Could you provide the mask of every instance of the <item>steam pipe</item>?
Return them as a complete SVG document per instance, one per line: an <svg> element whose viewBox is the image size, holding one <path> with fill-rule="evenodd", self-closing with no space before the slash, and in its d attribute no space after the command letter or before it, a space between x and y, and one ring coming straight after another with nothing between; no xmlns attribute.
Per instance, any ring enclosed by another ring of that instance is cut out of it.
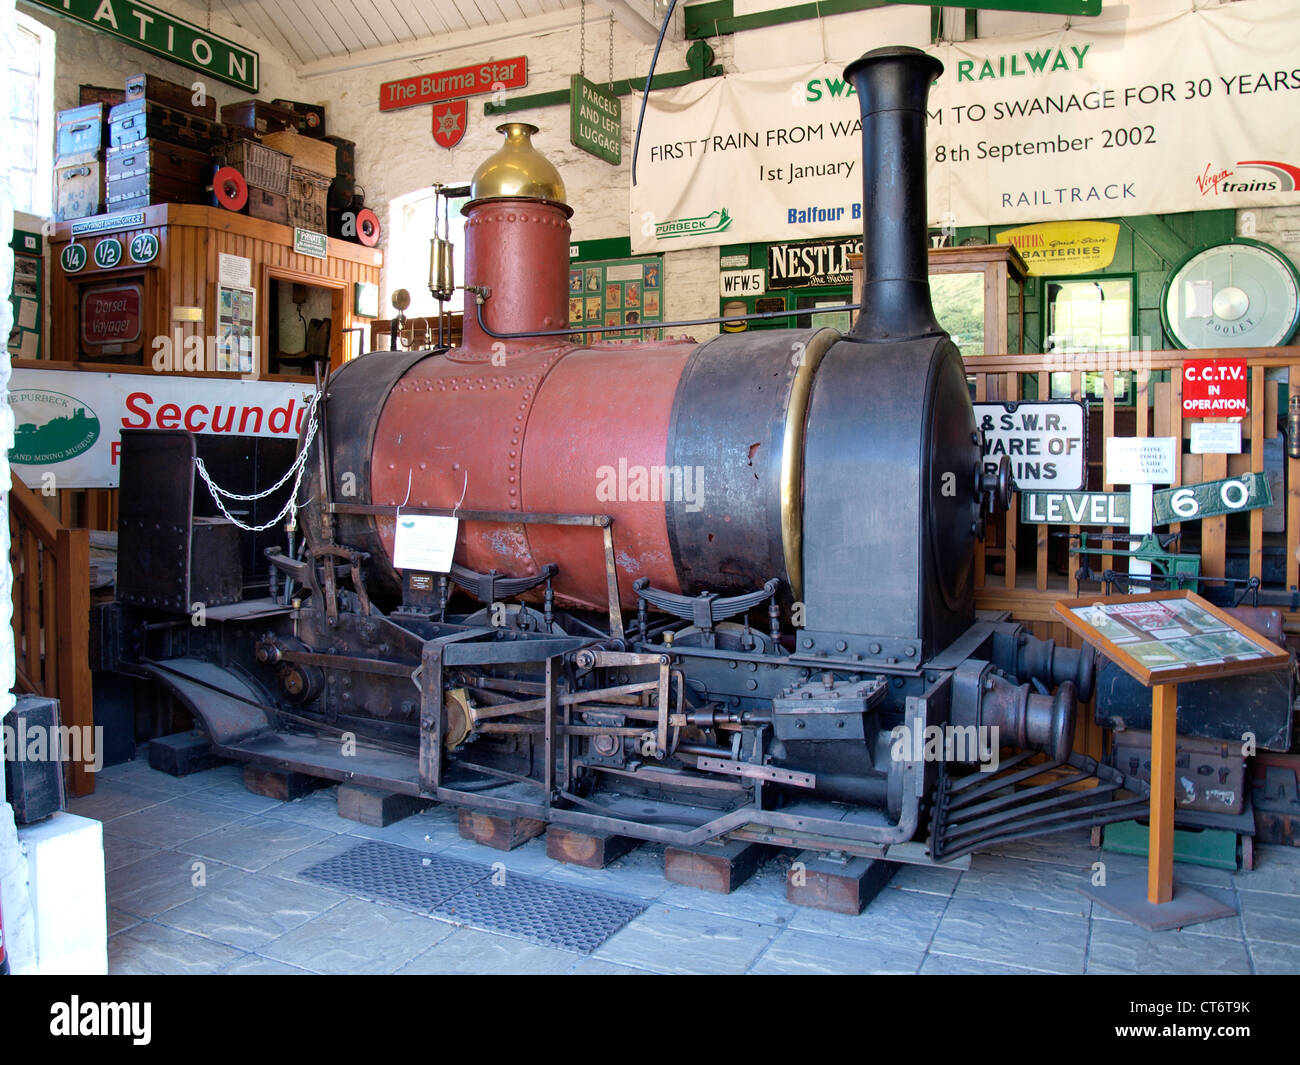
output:
<svg viewBox="0 0 1300 1065"><path fill-rule="evenodd" d="M907 46L874 49L847 66L845 74L859 96L862 125L864 252L862 312L846 338L866 342L883 342L943 335L932 308L928 276L925 131L927 99L930 85L944 71L941 62L924 52Z"/></svg>

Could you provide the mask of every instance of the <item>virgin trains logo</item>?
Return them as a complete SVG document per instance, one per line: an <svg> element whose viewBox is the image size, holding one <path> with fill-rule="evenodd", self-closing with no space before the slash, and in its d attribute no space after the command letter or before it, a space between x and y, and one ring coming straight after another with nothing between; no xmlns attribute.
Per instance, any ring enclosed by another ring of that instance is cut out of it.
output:
<svg viewBox="0 0 1300 1065"><path fill-rule="evenodd" d="M1291 192L1296 190L1300 182L1300 166L1273 160L1245 160L1236 162L1236 170L1207 163L1202 173L1194 177L1197 187L1203 196L1225 193Z"/></svg>

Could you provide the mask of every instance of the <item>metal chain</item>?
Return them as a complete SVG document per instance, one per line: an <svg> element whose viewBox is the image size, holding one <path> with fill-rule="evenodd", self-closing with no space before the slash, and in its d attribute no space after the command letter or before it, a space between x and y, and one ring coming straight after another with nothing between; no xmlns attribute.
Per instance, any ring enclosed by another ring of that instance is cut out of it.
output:
<svg viewBox="0 0 1300 1065"><path fill-rule="evenodd" d="M580 77L585 77L585 14L586 0L582 0L580 7Z"/></svg>
<svg viewBox="0 0 1300 1065"><path fill-rule="evenodd" d="M614 46L614 16L611 11L609 18L609 54L608 77L608 86L612 92L613 86Z"/></svg>
<svg viewBox="0 0 1300 1065"><path fill-rule="evenodd" d="M287 515L291 515L296 523L297 502L307 459L318 427L317 409L321 393L317 392L312 396L309 407L309 421L307 434L297 456L285 473L273 486L254 494L239 494L223 489L213 481L202 459L196 455L194 461L196 470L208 488L215 503L225 518L244 531L259 532L267 530L276 525ZM294 479L293 488L285 504L277 515L262 525L252 526L244 523L230 513L222 498L244 502L266 498L284 486L292 475Z"/></svg>

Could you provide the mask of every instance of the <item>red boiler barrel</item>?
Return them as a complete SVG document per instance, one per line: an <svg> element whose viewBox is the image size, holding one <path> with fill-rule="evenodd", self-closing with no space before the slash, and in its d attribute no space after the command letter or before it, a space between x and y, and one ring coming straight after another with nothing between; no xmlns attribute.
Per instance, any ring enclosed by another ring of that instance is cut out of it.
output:
<svg viewBox="0 0 1300 1065"><path fill-rule="evenodd" d="M458 352L417 363L395 386L378 421L372 457L371 500L378 504L400 504L409 497L409 506L563 514L607 514L611 516L620 592L626 606L636 602L631 582L642 575L662 590L680 590L656 472L668 465L667 444L674 399L683 370L696 345L690 340L637 345L634 353L618 346L535 348L505 354L505 366ZM480 573L494 570L514 576L535 573L549 561L561 566L553 585L560 603L600 610L607 605L603 539L599 528L539 524L475 523L461 525L455 558ZM393 549L393 522L380 521L378 530L389 558Z"/></svg>

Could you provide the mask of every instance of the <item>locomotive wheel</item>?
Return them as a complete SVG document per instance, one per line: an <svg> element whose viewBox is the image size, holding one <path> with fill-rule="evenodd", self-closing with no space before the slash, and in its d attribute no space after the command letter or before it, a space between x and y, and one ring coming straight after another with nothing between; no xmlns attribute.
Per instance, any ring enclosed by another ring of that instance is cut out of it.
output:
<svg viewBox="0 0 1300 1065"><path fill-rule="evenodd" d="M485 607L464 618L462 623L468 625L491 626L531 632L548 632L544 614L524 604L510 603L505 605L504 625L493 618L494 607ZM549 630L558 634L562 631L554 622Z"/></svg>
<svg viewBox="0 0 1300 1065"><path fill-rule="evenodd" d="M742 646L745 639L745 630L743 625L735 622L720 622L714 628L716 648L723 650L772 654L775 650L775 645L768 635L751 627L748 635L753 645L749 647ZM673 644L685 646L702 646L702 630L694 625L676 631L673 635Z"/></svg>

